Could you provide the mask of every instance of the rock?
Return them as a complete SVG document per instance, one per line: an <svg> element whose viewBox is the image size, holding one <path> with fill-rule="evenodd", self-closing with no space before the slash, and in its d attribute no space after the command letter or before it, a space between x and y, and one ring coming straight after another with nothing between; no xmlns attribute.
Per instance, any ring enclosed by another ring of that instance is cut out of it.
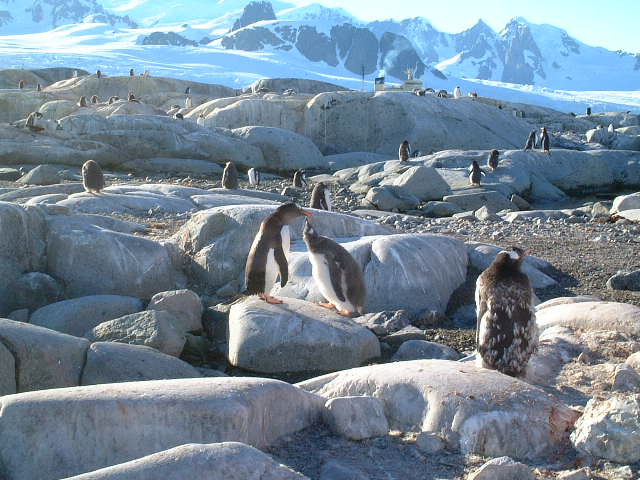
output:
<svg viewBox="0 0 640 480"><path fill-rule="evenodd" d="M23 392L60 388L78 385L86 354L89 344L86 340L56 332L45 328L4 319L0 319L0 341L13 355L16 365L16 392Z"/></svg>
<svg viewBox="0 0 640 480"><path fill-rule="evenodd" d="M380 210L389 211L402 211L413 210L419 205L420 201L417 197L413 196L404 189L393 185L386 185L384 186L371 188L367 193L362 205L367 206L371 205Z"/></svg>
<svg viewBox="0 0 640 480"><path fill-rule="evenodd" d="M369 477L360 471L350 466L345 465L335 460L328 460L321 467L319 480L369 480Z"/></svg>
<svg viewBox="0 0 640 480"><path fill-rule="evenodd" d="M432 201L426 203L421 209L423 212L424 216L431 217L449 217L453 215L458 213L462 213L463 211L460 207L453 203L447 202L440 202Z"/></svg>
<svg viewBox="0 0 640 480"><path fill-rule="evenodd" d="M63 287L53 278L46 274L38 272L32 272L23 275L17 279L14 287L17 295L15 301L15 306L19 308L26 308L31 311L36 310L44 306L61 300L63 296Z"/></svg>
<svg viewBox="0 0 640 480"><path fill-rule="evenodd" d="M460 307L455 311L453 315L452 320L454 324L457 328L475 328L477 320L475 303L472 305L465 305Z"/></svg>
<svg viewBox="0 0 640 480"><path fill-rule="evenodd" d="M67 296L72 297L101 294L131 295L141 298L149 298L158 292L172 290L180 283L181 276L174 266L165 245L149 239L103 229L82 221L70 221L63 217L50 217L47 241L48 273L65 284Z"/></svg>
<svg viewBox="0 0 640 480"><path fill-rule="evenodd" d="M348 396L329 399L325 405L324 419L334 433L350 440L360 440L387 435L389 431L389 426L384 413L384 405L377 398L362 396Z"/></svg>
<svg viewBox="0 0 640 480"><path fill-rule="evenodd" d="M593 331L614 331L634 335L640 335L640 307L628 304L609 302L580 302L582 303L562 304L537 311L536 318L538 325L541 330L557 325Z"/></svg>
<svg viewBox="0 0 640 480"><path fill-rule="evenodd" d="M239 378L198 378L95 385L0 397L1 422L0 461L8 478L19 480L35 479L48 480L63 478L130 461L183 444L239 441L262 449L284 436L305 428L319 419L324 401L284 382L267 379ZM25 462L23 453L28 450L32 453L32 461Z"/></svg>
<svg viewBox="0 0 640 480"><path fill-rule="evenodd" d="M445 446L444 441L438 435L428 432L420 432L416 438L416 446L420 452L425 454L430 455L436 454L443 450Z"/></svg>
<svg viewBox="0 0 640 480"><path fill-rule="evenodd" d="M232 130L233 136L238 139L242 140L253 146L257 147L262 151L265 163L263 169L267 171L278 172L284 172L302 169L322 168L327 166L322 154L313 142L305 136L283 129L264 126L249 126Z"/></svg>
<svg viewBox="0 0 640 480"><path fill-rule="evenodd" d="M604 217L608 218L610 216L609 212L610 208L602 202L597 202L592 205L591 210L591 216L594 217Z"/></svg>
<svg viewBox="0 0 640 480"><path fill-rule="evenodd" d="M440 200L445 196L450 194L451 190L447 182L443 179L435 168L422 166L411 167L390 182L390 184L401 188L407 193L416 197L421 201ZM387 184L383 181L380 186Z"/></svg>
<svg viewBox="0 0 640 480"><path fill-rule="evenodd" d="M281 191L281 195L287 197L299 197L302 193L301 189L295 188L297 187L287 186Z"/></svg>
<svg viewBox="0 0 640 480"><path fill-rule="evenodd" d="M616 215L631 222L640 222L640 209L635 209L631 210L626 210L620 212Z"/></svg>
<svg viewBox="0 0 640 480"><path fill-rule="evenodd" d="M474 214L477 219L481 221L492 222L500 221L502 220L499 216L492 212L485 206L475 211Z"/></svg>
<svg viewBox="0 0 640 480"><path fill-rule="evenodd" d="M99 195L85 192L74 194L56 204L62 206L70 208L72 211L93 214L108 214L113 213L134 215L138 216L147 214L150 210L156 213L186 213L196 209L192 201L171 195L166 195L148 191L116 193L112 187L108 187Z"/></svg>
<svg viewBox="0 0 640 480"><path fill-rule="evenodd" d="M517 206L499 192L487 191L485 192L448 195L443 197L443 201L455 204L464 211L475 210L485 206L492 211L495 212L507 209L513 210L517 210Z"/></svg>
<svg viewBox="0 0 640 480"><path fill-rule="evenodd" d="M598 302L602 300L598 297L585 295L579 295L574 297L558 297L539 304L536 307L536 311L540 310L558 305L580 303L587 302Z"/></svg>
<svg viewBox="0 0 640 480"><path fill-rule="evenodd" d="M328 166L333 170L341 170L345 169L383 161L390 159L390 155L372 153L370 152L351 152L347 153L324 156Z"/></svg>
<svg viewBox="0 0 640 480"><path fill-rule="evenodd" d="M346 250L350 252L362 269L368 294L364 312L376 312L405 309L412 317L427 310L444 313L450 297L466 278L467 257L464 244L460 241L451 237L428 234L399 234L399 235L373 236L351 241L336 239ZM305 299L309 301L325 301L311 275L312 270L304 242L294 242L289 257L289 282L284 288L276 287L271 293L288 297ZM314 227L324 235L328 236L314 221ZM388 279L394 279L392 283Z"/></svg>
<svg viewBox="0 0 640 480"><path fill-rule="evenodd" d="M388 344L397 348L402 344L408 341L413 340L426 340L426 336L424 331L414 326L410 325L398 331L386 336L383 338L384 342Z"/></svg>
<svg viewBox="0 0 640 480"><path fill-rule="evenodd" d="M636 352L632 354L626 359L625 363L629 365L637 371L640 370L640 352Z"/></svg>
<svg viewBox="0 0 640 480"><path fill-rule="evenodd" d="M219 165L210 161L193 159L177 158L161 158L138 159L127 161L119 167L124 170L139 174L151 173L156 174L176 174L203 177L211 177L223 174L223 168Z"/></svg>
<svg viewBox="0 0 640 480"><path fill-rule="evenodd" d="M405 310L399 310L397 311L388 311L366 314L355 318L354 321L372 331L377 335L388 335L404 328L410 324L411 320L408 314Z"/></svg>
<svg viewBox="0 0 640 480"><path fill-rule="evenodd" d="M520 210L529 210L531 209L531 205L524 199L520 196L516 194L512 194L510 201Z"/></svg>
<svg viewBox="0 0 640 480"><path fill-rule="evenodd" d="M7 317L8 319L13 320L18 322L29 323L29 310L27 309L19 309L10 313Z"/></svg>
<svg viewBox="0 0 640 480"><path fill-rule="evenodd" d="M612 214L618 213L622 211L629 210L640 209L640 192L628 195L619 196L614 199L613 204L611 208L609 213Z"/></svg>
<svg viewBox="0 0 640 480"><path fill-rule="evenodd" d="M34 312L31 317L31 323L37 325L78 337L83 336L85 332L106 321L141 311L143 307L141 300L137 298L117 295L97 295L77 298L54 303L41 308Z"/></svg>
<svg viewBox="0 0 640 480"><path fill-rule="evenodd" d="M173 325L178 332L183 333L194 331L200 331L202 328L202 321L203 307L199 296L193 291L184 289L175 291L161 292L153 296L147 308L149 310L167 311L173 315L174 319Z"/></svg>
<svg viewBox="0 0 640 480"><path fill-rule="evenodd" d="M625 392L640 393L640 376L632 366L627 364L617 365L615 370L612 388L614 391Z"/></svg>
<svg viewBox="0 0 640 480"><path fill-rule="evenodd" d="M592 476L589 468L585 467L578 470L563 472L558 475L558 480L591 480Z"/></svg>
<svg viewBox="0 0 640 480"><path fill-rule="evenodd" d="M402 343L396 353L391 360L395 362L400 362L410 360L431 359L460 360L460 354L450 347L443 345L423 340L409 340Z"/></svg>
<svg viewBox="0 0 640 480"><path fill-rule="evenodd" d="M380 356L379 342L373 333L339 314L300 300L288 299L284 305L274 305L264 302L256 297L251 297L243 302L232 306L229 319L228 349L228 359L232 365L256 372L272 373L285 372L325 372L358 366L370 359Z"/></svg>
<svg viewBox="0 0 640 480"><path fill-rule="evenodd" d="M174 326L176 319L171 313L164 311L156 311L152 310L128 315L102 323L86 332L84 336L92 342L116 342L148 346L156 349L163 353L174 356L179 356L182 352L185 342L184 334L178 331Z"/></svg>
<svg viewBox="0 0 640 480"><path fill-rule="evenodd" d="M575 413L542 390L521 381L492 370L480 369L472 364L442 360L418 360L363 367L329 374L299 383L300 387L329 399L346 396L373 396L384 403L386 417L392 430L421 432L426 431L440 435L451 448L461 450L463 454L472 453L487 456L509 455L524 458L535 458L558 447L562 434L575 420Z"/></svg>
<svg viewBox="0 0 640 480"><path fill-rule="evenodd" d="M191 197L191 201L201 209L207 209L231 205L273 205L278 206L281 204L275 201L262 198L257 198L254 196L249 196L230 194L225 195L217 193L213 194L201 195L195 195ZM283 198L283 202L288 199Z"/></svg>
<svg viewBox="0 0 640 480"><path fill-rule="evenodd" d="M68 198L68 195L64 194L50 194L46 195L42 195L31 198L23 204L27 205L54 205Z"/></svg>
<svg viewBox="0 0 640 480"><path fill-rule="evenodd" d="M550 219L561 220L567 219L570 215L561 210L533 210L521 212L519 211L509 213L504 216L504 220L510 223L522 221L539 219L546 221Z"/></svg>
<svg viewBox="0 0 640 480"><path fill-rule="evenodd" d="M0 180L5 181L12 182L18 180L22 175L20 171L16 169L12 168L0 168Z"/></svg>
<svg viewBox="0 0 640 480"><path fill-rule="evenodd" d="M177 447L118 465L111 466L92 472L68 478L67 480L138 480L158 478L169 480L176 479L195 478L211 480L243 480L260 477L265 480L303 480L307 478L274 461L271 457L250 446L236 442L225 442L209 444L190 444Z"/></svg>
<svg viewBox="0 0 640 480"><path fill-rule="evenodd" d="M487 462L468 477L468 480L535 480L535 477L529 467L521 463L513 461L510 457L506 457L495 458Z"/></svg>
<svg viewBox="0 0 640 480"><path fill-rule="evenodd" d="M16 378L15 359L11 351L6 348L0 340L0 396L13 394L17 392Z"/></svg>
<svg viewBox="0 0 640 480"><path fill-rule="evenodd" d="M53 165L38 165L17 181L17 183L28 185L49 185L61 183L59 173L60 167Z"/></svg>
<svg viewBox="0 0 640 480"><path fill-rule="evenodd" d="M630 464L640 460L640 428L638 424L638 420L640 413L640 395L618 395L603 401L593 399L589 400L581 417L576 423L575 428L570 437L573 444L578 451L600 458L623 464Z"/></svg>
<svg viewBox="0 0 640 480"><path fill-rule="evenodd" d="M86 364L83 370L80 385L87 385L167 379L188 378L198 378L202 376L196 369L187 363L172 356L164 354L153 348L143 346L109 342L95 342L88 349Z"/></svg>
<svg viewBox="0 0 640 480"><path fill-rule="evenodd" d="M619 271L607 280L606 285L609 290L621 290L640 291L640 269L633 271Z"/></svg>

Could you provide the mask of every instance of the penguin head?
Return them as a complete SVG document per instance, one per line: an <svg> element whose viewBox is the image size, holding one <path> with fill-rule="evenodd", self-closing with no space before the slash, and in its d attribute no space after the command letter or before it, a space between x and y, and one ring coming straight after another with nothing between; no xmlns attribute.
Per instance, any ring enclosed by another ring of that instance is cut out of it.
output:
<svg viewBox="0 0 640 480"><path fill-rule="evenodd" d="M525 250L521 248L515 246L510 246L507 250L501 251L495 260L511 267L519 268L526 255L530 254L532 252L529 250Z"/></svg>
<svg viewBox="0 0 640 480"><path fill-rule="evenodd" d="M304 225L303 235L305 239L317 237L318 235L312 225L309 217L308 216L305 220L305 227Z"/></svg>
<svg viewBox="0 0 640 480"><path fill-rule="evenodd" d="M475 170L479 168L479 165L476 160L473 160L472 163L472 168Z"/></svg>
<svg viewBox="0 0 640 480"><path fill-rule="evenodd" d="M309 212L304 210L297 205L293 202L287 202L282 205L276 210L275 215L280 218L281 224L289 224L296 220L298 217L305 216L310 217L312 214Z"/></svg>

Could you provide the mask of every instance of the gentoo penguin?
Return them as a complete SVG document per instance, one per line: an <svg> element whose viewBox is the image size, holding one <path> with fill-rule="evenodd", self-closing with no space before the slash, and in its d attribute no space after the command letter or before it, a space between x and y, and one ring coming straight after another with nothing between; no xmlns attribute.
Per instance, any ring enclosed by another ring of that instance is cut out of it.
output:
<svg viewBox="0 0 640 480"><path fill-rule="evenodd" d="M131 77L135 76L134 69L130 69L129 74L130 78Z"/></svg>
<svg viewBox="0 0 640 480"><path fill-rule="evenodd" d="M135 96L133 93L134 92L129 92L127 99L130 102L135 102L139 103L139 101Z"/></svg>
<svg viewBox="0 0 640 480"><path fill-rule="evenodd" d="M81 96L77 104L78 107L87 107L86 97L85 96Z"/></svg>
<svg viewBox="0 0 640 480"><path fill-rule="evenodd" d="M308 184L306 177L305 171L301 169L299 169L294 173L293 182L293 186L297 188L303 188L303 186L307 186Z"/></svg>
<svg viewBox="0 0 640 480"><path fill-rule="evenodd" d="M86 191L90 193L99 193L105 186L104 177L101 168L98 163L93 160L87 160L82 167L82 173L83 185Z"/></svg>
<svg viewBox="0 0 640 480"><path fill-rule="evenodd" d="M99 99L98 99L97 95L93 95L90 100L90 101L92 104L96 104L99 103Z"/></svg>
<svg viewBox="0 0 640 480"><path fill-rule="evenodd" d="M400 145L398 154L400 162L404 162L406 161L410 158L411 152L411 147L408 141L409 140L404 140Z"/></svg>
<svg viewBox="0 0 640 480"><path fill-rule="evenodd" d="M109 98L108 104L111 105L115 102L119 100L119 97L115 96L113 96Z"/></svg>
<svg viewBox="0 0 640 480"><path fill-rule="evenodd" d="M176 112L173 118L177 120L184 120L184 117L182 113L178 112Z"/></svg>
<svg viewBox="0 0 640 480"><path fill-rule="evenodd" d="M20 89L24 89L25 85L25 84L24 80L20 80L18 83L18 88Z"/></svg>
<svg viewBox="0 0 640 480"><path fill-rule="evenodd" d="M332 209L332 204L330 194L330 190L324 183L320 182L313 187L311 198L310 208L321 209L329 211L333 210Z"/></svg>
<svg viewBox="0 0 640 480"><path fill-rule="evenodd" d="M185 95L190 95L191 91L191 87L189 86L187 86L185 90Z"/></svg>
<svg viewBox="0 0 640 480"><path fill-rule="evenodd" d="M185 100L185 108L191 108L193 107L193 103L192 98L191 96L187 96Z"/></svg>
<svg viewBox="0 0 640 480"><path fill-rule="evenodd" d="M470 174L469 175L469 180L471 185L476 186L480 186L481 175L486 175L484 171L480 167L476 160L473 160L472 164L469 169Z"/></svg>
<svg viewBox="0 0 640 480"><path fill-rule="evenodd" d="M311 216L311 213L304 211L293 202L289 202L282 205L272 214L263 221L250 249L245 269L246 294L251 295L258 294L260 298L269 303L279 304L284 302L268 295L280 274L280 284L283 288L288 280L288 265L287 256L290 246L290 234L288 225L302 215Z"/></svg>
<svg viewBox="0 0 640 480"><path fill-rule="evenodd" d="M312 265L312 275L321 293L328 302L318 304L329 309L335 308L341 315L350 316L355 312L363 315L366 296L366 288L361 268L346 249L331 239L320 235L314 230L307 217L303 234L304 240L308 248L310 261Z"/></svg>
<svg viewBox="0 0 640 480"><path fill-rule="evenodd" d="M27 117L25 126L33 132L40 132L44 130L44 128L38 125L38 120L43 117L42 113L38 112L31 112Z"/></svg>
<svg viewBox="0 0 640 480"><path fill-rule="evenodd" d="M235 164L230 161L225 164L223 172L222 181L222 187L226 189L238 189L239 185L238 174Z"/></svg>
<svg viewBox="0 0 640 480"><path fill-rule="evenodd" d="M36 87L36 91L39 92L43 91L42 90L42 87L40 83L38 83Z"/></svg>
<svg viewBox="0 0 640 480"><path fill-rule="evenodd" d="M454 99L458 99L462 97L462 93L460 87L458 86L455 87L453 95L454 95Z"/></svg>
<svg viewBox="0 0 640 480"><path fill-rule="evenodd" d="M531 150L534 148L536 141L536 130L532 130L529 135L527 139L526 144L524 148L525 152L527 150Z"/></svg>
<svg viewBox="0 0 640 480"><path fill-rule="evenodd" d="M488 167L493 171L497 169L499 161L498 156L499 158L499 151L494 149L490 151L487 163Z"/></svg>
<svg viewBox="0 0 640 480"><path fill-rule="evenodd" d="M511 247L510 251L501 251L494 261L477 279L475 294L477 321L476 343L479 356L478 360L482 367L497 370L505 374L516 377L523 375L530 358L537 348L537 330L534 310L532 304L532 290L528 277L521 270L521 264L527 252L517 247Z"/></svg>
<svg viewBox="0 0 640 480"><path fill-rule="evenodd" d="M542 127L541 142L542 148L544 153L550 153L550 142L546 127Z"/></svg>
<svg viewBox="0 0 640 480"><path fill-rule="evenodd" d="M260 177L260 172L254 168L253 167L248 170L249 183L253 186L257 186L260 185L261 178Z"/></svg>
<svg viewBox="0 0 640 480"><path fill-rule="evenodd" d="M608 133L614 133L615 130L613 124L609 124L608 129Z"/></svg>
<svg viewBox="0 0 640 480"><path fill-rule="evenodd" d="M97 78L100 79L102 75L101 70L98 69L96 73Z"/></svg>

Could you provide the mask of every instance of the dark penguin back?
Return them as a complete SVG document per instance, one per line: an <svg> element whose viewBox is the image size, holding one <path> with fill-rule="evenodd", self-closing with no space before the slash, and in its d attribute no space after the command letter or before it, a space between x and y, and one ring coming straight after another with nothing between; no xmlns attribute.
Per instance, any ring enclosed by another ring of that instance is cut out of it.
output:
<svg viewBox="0 0 640 480"><path fill-rule="evenodd" d="M526 144L524 149L526 150L530 150L534 148L535 143L536 139L536 131L532 130L529 135L527 139Z"/></svg>
<svg viewBox="0 0 640 480"><path fill-rule="evenodd" d="M228 162L225 167L223 173L222 180L222 184L223 188L230 189L238 189L239 185L238 173L234 163L232 162Z"/></svg>
<svg viewBox="0 0 640 480"><path fill-rule="evenodd" d="M319 183L314 186L311 197L310 209L311 208L326 210L330 210L326 200L325 191L327 187L323 183Z"/></svg>
<svg viewBox="0 0 640 480"><path fill-rule="evenodd" d="M105 188L104 176L100 166L98 163L92 160L88 160L83 164L82 168L82 172L83 184L86 190L90 190L99 191Z"/></svg>
<svg viewBox="0 0 640 480"><path fill-rule="evenodd" d="M498 161L499 155L499 151L494 149L489 154L488 165L491 169L495 170L498 166L499 160Z"/></svg>
<svg viewBox="0 0 640 480"><path fill-rule="evenodd" d="M298 170L294 173L293 182L293 186L297 188L302 188L307 183L306 181L305 174L304 170Z"/></svg>

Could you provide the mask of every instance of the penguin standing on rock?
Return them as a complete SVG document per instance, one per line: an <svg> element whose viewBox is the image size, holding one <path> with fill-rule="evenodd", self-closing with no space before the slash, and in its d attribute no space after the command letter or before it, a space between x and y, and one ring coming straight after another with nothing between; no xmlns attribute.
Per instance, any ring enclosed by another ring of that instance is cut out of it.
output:
<svg viewBox="0 0 640 480"><path fill-rule="evenodd" d="M411 147L408 141L409 140L404 140L400 145L399 150L399 154L398 152L400 162L405 162L410 158L411 154Z"/></svg>
<svg viewBox="0 0 640 480"><path fill-rule="evenodd" d="M330 190L324 183L320 182L313 187L311 198L310 208L320 209L330 211L332 210L332 204L330 194Z"/></svg>
<svg viewBox="0 0 640 480"><path fill-rule="evenodd" d="M287 257L290 247L290 238L289 225L300 216L311 216L312 214L302 209L293 202L289 202L282 205L262 222L249 252L245 269L246 295L257 295L267 303L280 304L284 302L269 295L279 273L281 287L285 286L288 280L288 264Z"/></svg>
<svg viewBox="0 0 640 480"><path fill-rule="evenodd" d="M544 153L550 153L550 142L549 135L548 135L546 127L542 127L541 141L542 147Z"/></svg>
<svg viewBox="0 0 640 480"><path fill-rule="evenodd" d="M454 98L457 99L461 98L462 97L462 93L460 87L458 86L456 86L454 90Z"/></svg>
<svg viewBox="0 0 640 480"><path fill-rule="evenodd" d="M249 182L251 186L259 186L261 180L259 171L252 167L248 171Z"/></svg>
<svg viewBox="0 0 640 480"><path fill-rule="evenodd" d="M81 96L79 100L76 105L79 107L87 107L87 103L86 98L85 96Z"/></svg>
<svg viewBox="0 0 640 480"><path fill-rule="evenodd" d="M238 172L236 166L232 161L227 162L223 171L222 182L222 187L226 189L238 189L239 185Z"/></svg>
<svg viewBox="0 0 640 480"><path fill-rule="evenodd" d="M492 170L490 171L496 171L497 168L499 163L499 151L494 149L490 151L489 156L487 163L488 167Z"/></svg>
<svg viewBox="0 0 640 480"><path fill-rule="evenodd" d="M93 160L87 160L82 167L82 173L83 185L86 191L90 193L99 193L105 187L104 176L99 164Z"/></svg>
<svg viewBox="0 0 640 480"><path fill-rule="evenodd" d="M299 169L294 173L293 182L293 186L297 188L303 188L303 186L307 186L308 184L305 171L301 169Z"/></svg>
<svg viewBox="0 0 640 480"><path fill-rule="evenodd" d="M527 253L518 247L511 247L510 251L501 251L491 265L477 278L475 295L477 318L476 340L478 355L478 360L482 367L497 370L505 374L516 377L524 375L529 359L536 350L538 335L534 309L532 305L532 290L528 277L521 270L521 264Z"/></svg>
<svg viewBox="0 0 640 480"><path fill-rule="evenodd" d="M527 139L526 144L524 148L525 151L533 149L536 141L536 131L532 130L529 135Z"/></svg>
<svg viewBox="0 0 640 480"><path fill-rule="evenodd" d="M23 89L25 88L25 84L24 80L19 80L18 84L18 88L22 90Z"/></svg>
<svg viewBox="0 0 640 480"><path fill-rule="evenodd" d="M476 160L473 160L472 164L469 169L470 173L469 176L470 185L475 186L480 186L481 176L486 175L484 171L479 166Z"/></svg>
<svg viewBox="0 0 640 480"><path fill-rule="evenodd" d="M130 68L129 75L131 77L135 76L135 73L133 67L131 70Z"/></svg>
<svg viewBox="0 0 640 480"><path fill-rule="evenodd" d="M304 240L308 248L310 261L312 265L312 275L321 293L328 302L318 304L324 307L331 309L335 308L341 315L351 316L356 312L362 315L364 311L364 306L366 299L366 287L360 266L346 249L331 239L320 235L314 230L309 219L307 218L303 234Z"/></svg>

